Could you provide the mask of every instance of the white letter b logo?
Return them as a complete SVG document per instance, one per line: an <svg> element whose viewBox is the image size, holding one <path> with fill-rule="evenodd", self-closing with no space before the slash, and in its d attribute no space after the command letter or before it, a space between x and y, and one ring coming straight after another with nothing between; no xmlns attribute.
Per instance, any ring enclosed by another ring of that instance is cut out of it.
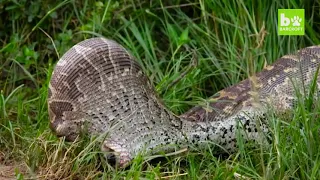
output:
<svg viewBox="0 0 320 180"><path fill-rule="evenodd" d="M286 15L283 13L281 13L280 18L281 22L280 23L281 26L289 26L290 22L290 19L284 16Z"/></svg>

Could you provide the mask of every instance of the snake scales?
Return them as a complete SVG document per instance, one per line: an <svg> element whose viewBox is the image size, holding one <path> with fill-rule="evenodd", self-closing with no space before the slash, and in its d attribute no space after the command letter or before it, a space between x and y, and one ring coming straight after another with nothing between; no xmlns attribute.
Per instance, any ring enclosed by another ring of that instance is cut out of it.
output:
<svg viewBox="0 0 320 180"><path fill-rule="evenodd" d="M296 98L295 86L304 95L308 90L316 70L320 63L320 46L314 46L302 49L295 54L284 56L271 65L264 68L262 72L256 74L255 78L249 78L235 85L220 91L217 95L210 97L212 101L208 107L197 106L180 116L176 116L165 107L157 97L152 86L133 57L121 46L114 41L102 38L93 38L81 42L72 47L58 62L51 77L48 94L48 102L49 114L51 121L50 126L58 136L64 136L69 140L74 140L84 128L90 134L97 135L107 132L107 135L102 144L102 151L111 152L119 166L126 166L139 152L146 151L155 153L159 150L173 151L176 145L185 146L192 145L203 147L209 142L215 143L227 151L234 151L237 146L237 131L247 140L259 141L265 139L263 134L268 132L268 123L266 119L266 114L268 107L274 108L278 114L293 108ZM317 79L317 86L320 87L320 81Z"/></svg>

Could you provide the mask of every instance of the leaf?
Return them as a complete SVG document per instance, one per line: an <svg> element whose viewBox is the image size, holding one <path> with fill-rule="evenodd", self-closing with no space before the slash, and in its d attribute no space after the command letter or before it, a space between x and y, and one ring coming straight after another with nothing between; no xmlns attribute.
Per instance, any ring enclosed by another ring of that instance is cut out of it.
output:
<svg viewBox="0 0 320 180"><path fill-rule="evenodd" d="M181 45L185 44L190 41L189 36L188 37L189 31L187 27L182 33L179 38L179 45Z"/></svg>

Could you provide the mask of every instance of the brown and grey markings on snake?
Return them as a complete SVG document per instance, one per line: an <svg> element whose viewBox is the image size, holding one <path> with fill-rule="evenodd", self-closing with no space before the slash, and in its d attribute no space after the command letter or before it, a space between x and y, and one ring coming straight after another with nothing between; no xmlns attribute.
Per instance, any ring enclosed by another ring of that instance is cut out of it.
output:
<svg viewBox="0 0 320 180"><path fill-rule="evenodd" d="M111 152L116 159L118 166L125 166L140 152L156 153L160 151L173 151L177 148L190 146L205 147L209 144L216 144L230 152L235 151L237 147L237 131L246 139L264 143L265 135L268 131L268 123L265 116L268 108L272 107L280 114L294 107L296 93L293 86L299 87L302 94L306 93L316 70L320 63L320 48L316 46L305 48L292 55L284 56L252 78L248 78L238 84L222 90L210 98L211 102L207 107L196 106L180 116L176 116L165 107L158 98L148 79L141 70L140 66L126 50L114 41L103 38L93 38L81 42L70 49L58 62L55 68L49 85L48 100L49 114L51 121L50 126L58 136L64 136L69 140L74 140L84 128L90 135L99 135L105 133L106 137L102 143L102 151ZM320 81L317 79L317 86L320 87Z"/></svg>

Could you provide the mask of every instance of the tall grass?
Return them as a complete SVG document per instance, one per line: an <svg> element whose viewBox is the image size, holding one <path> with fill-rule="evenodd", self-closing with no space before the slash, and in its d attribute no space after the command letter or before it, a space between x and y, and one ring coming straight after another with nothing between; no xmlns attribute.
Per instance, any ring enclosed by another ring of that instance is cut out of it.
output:
<svg viewBox="0 0 320 180"><path fill-rule="evenodd" d="M99 148L99 139L84 138L74 143L69 143L54 136L48 127L48 118L46 101L47 87L55 62L73 45L81 40L95 36L104 36L115 40L127 48L137 59L148 76L166 105L175 113L181 114L194 105L207 104L207 98L222 89L238 82L257 72L281 56L306 46L319 44L319 2L294 0L274 1L232 0L227 3L223 1L144 1L140 0L130 1L64 1L60 3L39 0L33 2L32 7L25 1L18 2L10 1L0 3L1 24L0 33L2 47L0 51L0 164L18 168L13 172L18 180L27 177L42 179L157 179L161 178L184 179L317 179L319 175L319 136L318 131L320 123L318 122L319 102L307 97L299 97L298 106L293 110L289 120L275 116L271 112L269 117L272 143L266 146L260 146L241 143L238 152L225 156L215 156L214 149L196 150L160 159L144 162L148 157L137 157L129 168L123 169L115 169L106 163ZM277 10L281 8L306 8L306 34L302 36L277 36ZM310 102L314 104L313 108L305 108ZM18 169L20 163L25 165Z"/></svg>

